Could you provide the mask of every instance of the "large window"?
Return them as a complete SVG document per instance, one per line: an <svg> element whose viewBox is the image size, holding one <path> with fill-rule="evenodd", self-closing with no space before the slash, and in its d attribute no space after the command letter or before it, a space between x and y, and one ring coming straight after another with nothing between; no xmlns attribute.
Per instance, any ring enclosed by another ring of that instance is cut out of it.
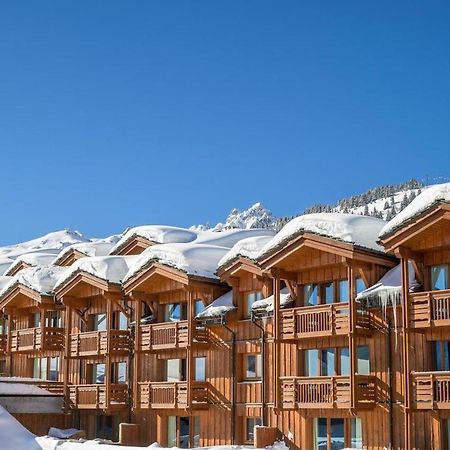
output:
<svg viewBox="0 0 450 450"><path fill-rule="evenodd" d="M170 382L179 381L186 381L186 359L166 359L166 381L172 381Z"/></svg>
<svg viewBox="0 0 450 450"><path fill-rule="evenodd" d="M260 426L262 423L262 421L260 417L246 417L245 420L245 443L249 443L247 444L253 443L254 439L254 430L256 426Z"/></svg>
<svg viewBox="0 0 450 450"><path fill-rule="evenodd" d="M361 419L357 418L346 419L340 418L315 418L313 421L313 450L342 450L345 448L362 449L362 428Z"/></svg>
<svg viewBox="0 0 450 450"><path fill-rule="evenodd" d="M358 294L365 290L367 288L363 280L363 279L358 277L355 281L356 281L356 293Z"/></svg>
<svg viewBox="0 0 450 450"><path fill-rule="evenodd" d="M434 341L433 344L434 368L434 370L439 371L450 371L450 357L449 359L450 351L450 341Z"/></svg>
<svg viewBox="0 0 450 450"><path fill-rule="evenodd" d="M349 351L348 347L343 347L339 348L315 349L304 350L304 369L303 371L305 376L323 376L346 375L350 375L350 364Z"/></svg>
<svg viewBox="0 0 450 450"><path fill-rule="evenodd" d="M62 326L61 315L60 311L50 311L46 313L46 327L52 327L56 328Z"/></svg>
<svg viewBox="0 0 450 450"><path fill-rule="evenodd" d="M304 286L304 290L305 304L307 306L313 306L318 304L319 300L318 289L318 285L316 284L308 284Z"/></svg>
<svg viewBox="0 0 450 450"><path fill-rule="evenodd" d="M193 360L195 361L195 381L205 381L206 379L206 358L204 357L197 357Z"/></svg>
<svg viewBox="0 0 450 450"><path fill-rule="evenodd" d="M125 362L117 362L112 364L112 382L118 384L122 384L127 383L127 363Z"/></svg>
<svg viewBox="0 0 450 450"><path fill-rule="evenodd" d="M250 318L251 316L252 310L252 306L255 301L262 300L263 296L262 292L258 291L254 292L250 292L245 295L244 314L244 318Z"/></svg>
<svg viewBox="0 0 450 450"><path fill-rule="evenodd" d="M361 346L357 346L357 373L361 375L370 375L370 357L369 346L365 345L359 345Z"/></svg>
<svg viewBox="0 0 450 450"><path fill-rule="evenodd" d="M33 361L33 378L37 378L50 381L58 381L59 367L59 357L36 357Z"/></svg>
<svg viewBox="0 0 450 450"><path fill-rule="evenodd" d="M103 363L96 363L91 365L91 383L94 384L104 384L105 382L105 378L104 380L105 374L105 364Z"/></svg>
<svg viewBox="0 0 450 450"><path fill-rule="evenodd" d="M165 322L173 322L183 320L187 320L187 303L173 303L165 305L165 312L164 316Z"/></svg>
<svg viewBox="0 0 450 450"><path fill-rule="evenodd" d="M448 265L439 265L431 267L431 290L442 290L450 288L449 283L449 272Z"/></svg>
<svg viewBox="0 0 450 450"><path fill-rule="evenodd" d="M167 444L169 448L174 447L183 448L198 447L200 436L200 416L195 416L187 417L167 416Z"/></svg>
<svg viewBox="0 0 450 450"><path fill-rule="evenodd" d="M262 359L260 354L251 354L245 356L245 379L260 379L262 375Z"/></svg>
<svg viewBox="0 0 450 450"><path fill-rule="evenodd" d="M194 304L195 306L195 316L196 316L202 312L205 308L203 301L200 299L196 299Z"/></svg>

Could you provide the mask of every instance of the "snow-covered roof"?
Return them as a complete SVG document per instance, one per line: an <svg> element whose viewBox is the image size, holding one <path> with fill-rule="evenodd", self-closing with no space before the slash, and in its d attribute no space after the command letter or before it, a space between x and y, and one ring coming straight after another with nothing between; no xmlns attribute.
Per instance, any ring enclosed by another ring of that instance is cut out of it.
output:
<svg viewBox="0 0 450 450"><path fill-rule="evenodd" d="M444 183L430 186L419 195L403 210L398 214L382 228L379 234L379 238L382 239L404 225L405 224L430 208L436 204L443 202L450 203L450 183Z"/></svg>
<svg viewBox="0 0 450 450"><path fill-rule="evenodd" d="M0 407L0 442L7 443L7 448L12 449L42 450L42 447L35 441L35 436L1 406Z"/></svg>
<svg viewBox="0 0 450 450"><path fill-rule="evenodd" d="M230 311L236 309L233 303L233 291L231 290L216 299L201 312L195 317L198 319L204 319L223 316Z"/></svg>
<svg viewBox="0 0 450 450"><path fill-rule="evenodd" d="M54 394L33 384L30 384L23 382L22 383L18 382L4 381L0 379L0 396L4 396L11 395L16 396L20 395L27 396L50 396L54 395Z"/></svg>
<svg viewBox="0 0 450 450"><path fill-rule="evenodd" d="M138 256L97 256L79 259L72 265L70 267L64 268L65 270L57 280L54 287L55 291L71 279L77 274L83 272L92 275L109 283L120 284L124 278L125 274L129 271L130 267L135 263Z"/></svg>
<svg viewBox="0 0 450 450"><path fill-rule="evenodd" d="M240 256L247 258L251 260L256 260L257 257L262 248L270 241L271 241L275 234L275 231L267 230L267 235L263 236L254 236L247 238L245 238L237 242L225 256L218 262L218 267L221 267L229 263Z"/></svg>
<svg viewBox="0 0 450 450"><path fill-rule="evenodd" d="M137 256L135 261L130 268L123 281L125 282L150 265L155 262L174 268L191 275L208 278L217 279L215 274L218 261L228 252L229 248L214 245L191 243L177 243L173 244L167 244L155 245L146 249L143 253Z"/></svg>
<svg viewBox="0 0 450 450"><path fill-rule="evenodd" d="M68 268L56 266L48 265L46 266L40 266L27 268L22 270L12 277L8 277L9 281L5 284L3 286L0 292L0 299L15 287L19 285L32 289L42 295L50 295L52 292L58 278L62 276L67 270Z"/></svg>
<svg viewBox="0 0 450 450"><path fill-rule="evenodd" d="M274 295L255 301L252 305L252 310L264 310L267 312L272 312L274 308L273 304L274 300ZM280 307L285 307L291 304L293 300L287 288L283 288L280 292Z"/></svg>
<svg viewBox="0 0 450 450"><path fill-rule="evenodd" d="M198 232L198 236L195 243L201 244L206 244L226 247L230 249L237 243L244 239L252 237L274 235L275 232L265 229L254 229L236 229L226 230L219 232L210 231Z"/></svg>
<svg viewBox="0 0 450 450"><path fill-rule="evenodd" d="M144 225L131 228L125 232L121 239L111 248L110 253L112 254L116 253L136 237L141 237L158 244L169 243L176 243L191 242L197 238L197 232L183 228L163 225Z"/></svg>
<svg viewBox="0 0 450 450"><path fill-rule="evenodd" d="M395 305L400 302L402 290L402 284L401 265L399 264L390 270L374 285L359 293L355 299L366 307L373 306L382 307ZM409 284L410 292L414 292L421 285L416 281L414 267L410 261L408 265Z"/></svg>
<svg viewBox="0 0 450 450"><path fill-rule="evenodd" d="M11 265L14 261L13 259L6 257L2 256L4 257L0 257L0 275L4 275L5 271L9 269Z"/></svg>
<svg viewBox="0 0 450 450"><path fill-rule="evenodd" d="M56 258L53 257L54 261L52 262L57 265L72 251L76 251L88 257L97 256L104 256L109 255L116 242L105 242L101 240L97 240L99 241L78 243L69 246L65 248L58 254Z"/></svg>
<svg viewBox="0 0 450 450"><path fill-rule="evenodd" d="M387 222L380 219L372 217L348 214L334 213L317 213L303 215L295 218L286 224L277 235L262 248L257 259L262 259L266 257L271 253L304 232L320 235L368 249L379 252L384 252L383 248L377 242L377 238L380 231Z"/></svg>
<svg viewBox="0 0 450 450"><path fill-rule="evenodd" d="M23 263L24 263L32 267L46 265L50 264L54 259L55 255L51 253L45 253L38 252L34 253L28 253L18 256L16 259L5 272L5 275L12 273Z"/></svg>

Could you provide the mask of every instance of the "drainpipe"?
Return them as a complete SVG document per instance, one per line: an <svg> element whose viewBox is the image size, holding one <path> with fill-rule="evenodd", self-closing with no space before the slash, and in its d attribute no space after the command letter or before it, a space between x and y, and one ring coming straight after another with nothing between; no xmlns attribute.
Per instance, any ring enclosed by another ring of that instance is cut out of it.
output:
<svg viewBox="0 0 450 450"><path fill-rule="evenodd" d="M262 367L261 371L262 381L261 387L262 417L262 426L266 426L267 424L266 412L265 385L265 340L266 336L265 329L258 323L256 318L252 315L252 321L261 331L261 349Z"/></svg>
<svg viewBox="0 0 450 450"><path fill-rule="evenodd" d="M235 378L236 380L235 371L235 354L236 336L234 331L230 328L223 321L222 326L232 335L232 340L231 363L231 371L232 375L231 380L232 385L231 394L232 398L231 399L231 413L232 417L231 424L231 430L232 440L231 444L234 445L235 443L235 418L236 420L235 413L235 401L236 387Z"/></svg>

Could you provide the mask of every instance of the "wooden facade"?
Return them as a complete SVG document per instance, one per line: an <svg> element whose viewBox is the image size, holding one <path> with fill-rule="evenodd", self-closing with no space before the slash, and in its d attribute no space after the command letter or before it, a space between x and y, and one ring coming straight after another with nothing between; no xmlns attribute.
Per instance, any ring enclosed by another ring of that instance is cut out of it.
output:
<svg viewBox="0 0 450 450"><path fill-rule="evenodd" d="M304 232L256 262L240 256L218 269L218 279L196 277L154 261L120 286L80 271L57 288L53 296L41 296L23 286L17 286L2 298L0 306L5 317L0 350L5 375L35 377L35 358L58 358L57 376L47 370L46 388L64 392L67 424L84 429L89 437L117 437L119 422L139 423L141 444L157 441L164 446L189 447L253 443L255 425L277 428L292 449L332 450L336 448L393 449L450 449L450 206L440 203L381 240L387 252L365 249L345 242ZM402 301L384 308L363 306L356 299L358 292L375 284L385 273L400 262L402 273ZM234 308L225 314L199 319L197 313L231 290ZM136 254L153 243L135 237L119 253ZM420 287L410 292L411 266ZM255 301L268 299L261 311L252 307Z"/></svg>

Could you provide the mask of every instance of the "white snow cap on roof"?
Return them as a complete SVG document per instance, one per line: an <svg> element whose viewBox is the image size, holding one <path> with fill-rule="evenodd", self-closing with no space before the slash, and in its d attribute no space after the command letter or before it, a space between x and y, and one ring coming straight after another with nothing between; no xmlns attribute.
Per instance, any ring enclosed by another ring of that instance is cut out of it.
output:
<svg viewBox="0 0 450 450"><path fill-rule="evenodd" d="M0 380L0 396L14 395L33 396L50 396L55 395L50 392L35 385L31 384L17 382L13 382Z"/></svg>
<svg viewBox="0 0 450 450"><path fill-rule="evenodd" d="M386 235L391 233L396 229L437 203L442 202L450 203L450 183L445 183L428 187L419 195L403 210L399 213L383 227L378 236L382 238Z"/></svg>
<svg viewBox="0 0 450 450"><path fill-rule="evenodd" d="M153 242L160 244L167 243L176 243L191 242L197 238L197 233L188 229L171 226L161 225L144 225L131 228L127 231L125 233L122 237L113 247L110 251L110 253L114 253L125 245L128 241L132 240L135 236L141 237Z"/></svg>
<svg viewBox="0 0 450 450"><path fill-rule="evenodd" d="M365 301L370 306L371 304L381 306L385 306L389 304L396 304L400 298L402 290L402 284L401 265L399 264L390 270L374 285L361 292L357 295L356 299L360 301ZM408 262L408 269L410 291L413 292L419 287L419 283L416 281L414 268L411 262Z"/></svg>
<svg viewBox="0 0 450 450"><path fill-rule="evenodd" d="M115 244L115 242L106 242L102 240L91 242L86 242L73 244L65 248L58 254L55 259L53 256L54 264L56 264L60 261L73 250L79 252L83 254L87 257L98 256L104 256L108 255Z"/></svg>
<svg viewBox="0 0 450 450"><path fill-rule="evenodd" d="M286 224L276 236L262 248L258 257L263 257L273 250L292 239L302 232L307 232L346 242L375 251L383 252L383 247L377 244L377 238L380 231L386 222L380 219L372 217L348 214L334 213L317 213L303 215L295 218Z"/></svg>
<svg viewBox="0 0 450 450"><path fill-rule="evenodd" d="M255 301L252 305L252 310L264 309L268 312L272 312L274 308L273 304L274 300L274 295ZM283 307L289 305L293 300L287 288L283 288L280 292L280 306Z"/></svg>
<svg viewBox="0 0 450 450"><path fill-rule="evenodd" d="M13 259L6 257L0 257L0 275L4 275L4 274L9 268L14 261Z"/></svg>
<svg viewBox="0 0 450 450"><path fill-rule="evenodd" d="M0 297L2 297L12 288L17 285L22 285L35 291L42 295L47 295L51 294L58 278L62 276L67 270L68 268L49 265L45 266L40 266L27 268L22 270L12 277L9 277L10 279L3 287L0 292Z"/></svg>
<svg viewBox="0 0 450 450"><path fill-rule="evenodd" d="M236 244L244 239L254 237L275 235L274 231L266 229L232 229L219 232L207 231L198 233L198 237L195 243L207 244L226 247L230 249Z"/></svg>
<svg viewBox="0 0 450 450"><path fill-rule="evenodd" d="M131 267L124 279L126 281L131 278L150 263L155 262L174 268L187 273L187 274L216 279L215 273L218 261L228 252L229 248L206 244L188 243L177 243L175 244L169 244L155 245L146 249L143 253L137 256L137 260Z"/></svg>
<svg viewBox="0 0 450 450"><path fill-rule="evenodd" d="M233 303L233 291L231 290L216 299L195 317L199 319L203 319L213 317L221 316L232 310L236 308Z"/></svg>
<svg viewBox="0 0 450 450"><path fill-rule="evenodd" d="M37 252L35 253L28 253L18 256L16 259L5 272L5 274L12 272L22 263L28 264L33 267L38 266L47 265L51 263L54 259L55 255L51 253L45 253Z"/></svg>
<svg viewBox="0 0 450 450"><path fill-rule="evenodd" d="M255 260L261 250L268 242L272 240L273 236L275 235L275 231L267 230L267 235L263 236L255 236L243 239L237 242L225 256L219 261L218 266L219 267L223 266L240 256L245 257L252 260Z"/></svg>
<svg viewBox="0 0 450 450"><path fill-rule="evenodd" d="M77 272L84 272L111 283L117 284L121 283L125 275L138 256L98 256L94 257L91 257L79 259L72 265L70 267L64 268L65 270L58 279L53 289L56 290L62 285L74 276Z"/></svg>

